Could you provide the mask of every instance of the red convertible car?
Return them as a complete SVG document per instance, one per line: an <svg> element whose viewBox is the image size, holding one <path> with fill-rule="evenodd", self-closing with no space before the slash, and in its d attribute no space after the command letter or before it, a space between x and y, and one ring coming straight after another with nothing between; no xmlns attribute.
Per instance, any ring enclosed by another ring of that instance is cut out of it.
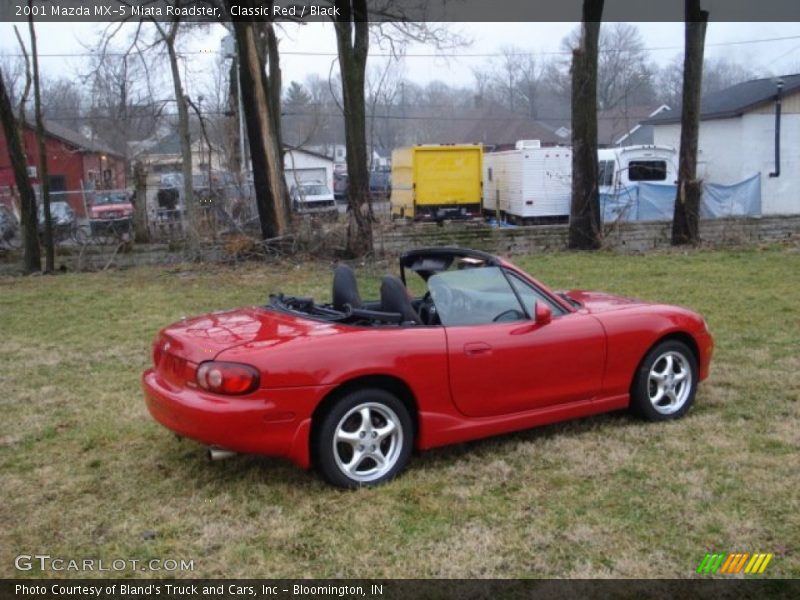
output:
<svg viewBox="0 0 800 600"><path fill-rule="evenodd" d="M343 264L334 270L332 303L319 304L308 298L273 295L267 305L215 313L180 321L161 330L153 346L154 366L142 375L146 402L152 417L176 433L209 445L212 458L246 452L285 457L304 468L315 466L327 481L342 488L376 484L392 479L406 467L414 448L421 450L628 407L645 419L659 421L682 417L693 404L698 382L707 377L714 343L703 318L687 309L587 291L553 292L506 260L478 251L455 248L434 248L409 251L400 257L400 277L384 276L378 301L362 302L353 272ZM406 276L421 276L428 291L415 299L406 289Z"/></svg>

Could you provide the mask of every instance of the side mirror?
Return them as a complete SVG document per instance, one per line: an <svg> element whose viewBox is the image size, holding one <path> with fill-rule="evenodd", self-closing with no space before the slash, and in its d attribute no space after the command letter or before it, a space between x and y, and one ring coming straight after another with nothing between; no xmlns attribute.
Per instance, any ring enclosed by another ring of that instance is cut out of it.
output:
<svg viewBox="0 0 800 600"><path fill-rule="evenodd" d="M535 302L534 307L535 323L538 325L545 325L551 322L552 318L552 312L550 308L547 304L540 302Z"/></svg>

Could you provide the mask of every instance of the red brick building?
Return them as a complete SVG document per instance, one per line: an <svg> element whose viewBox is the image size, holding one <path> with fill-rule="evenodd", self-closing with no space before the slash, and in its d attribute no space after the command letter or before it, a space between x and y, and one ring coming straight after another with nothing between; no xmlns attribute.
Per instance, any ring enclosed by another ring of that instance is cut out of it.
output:
<svg viewBox="0 0 800 600"><path fill-rule="evenodd" d="M49 185L51 201L66 200L79 216L85 216L86 192L97 189L124 189L126 185L125 158L101 142L87 138L79 133L52 122L46 122L46 147ZM0 203L12 204L16 186L4 133L0 129ZM37 190L40 182L38 149L34 126L27 122L23 129L23 143L31 180Z"/></svg>

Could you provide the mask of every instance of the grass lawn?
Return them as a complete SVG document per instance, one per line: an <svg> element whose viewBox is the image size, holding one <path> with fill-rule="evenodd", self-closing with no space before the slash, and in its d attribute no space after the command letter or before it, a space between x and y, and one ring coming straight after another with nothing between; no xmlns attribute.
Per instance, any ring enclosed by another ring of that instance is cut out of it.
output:
<svg viewBox="0 0 800 600"><path fill-rule="evenodd" d="M194 571L166 575L204 577L691 577L706 552L774 552L765 576L800 578L800 255L798 247L635 255L557 253L520 258L517 262L556 288L584 287L689 306L705 315L717 342L710 380L701 385L694 409L680 422L649 425L617 413L422 453L397 481L377 489L343 492L326 486L318 477L277 460L246 456L209 464L199 443L180 441L150 418L142 400L138 377L149 361L151 339L159 328L187 314L263 302L270 291L285 291L329 299L330 265L246 265L235 269L194 265L48 277L0 278L0 402L4 416L0 424L0 577L43 576L38 569L21 574L14 569L15 555L42 553L65 558L140 559L193 559ZM379 277L395 265L361 267L359 275L363 296L377 296Z"/></svg>

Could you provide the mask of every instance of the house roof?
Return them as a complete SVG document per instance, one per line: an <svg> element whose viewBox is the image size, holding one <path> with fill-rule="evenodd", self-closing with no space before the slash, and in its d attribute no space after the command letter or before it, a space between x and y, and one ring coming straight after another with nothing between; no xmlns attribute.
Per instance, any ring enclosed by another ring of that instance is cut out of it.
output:
<svg viewBox="0 0 800 600"><path fill-rule="evenodd" d="M47 134L53 137L77 147L85 151L122 157L120 153L101 141L96 139L91 139L78 132L65 127L53 121L49 121L44 119L44 127ZM35 129L35 123L27 122L27 126Z"/></svg>
<svg viewBox="0 0 800 600"><path fill-rule="evenodd" d="M562 136L554 129L543 123L530 118L498 107L497 106L463 110L456 113L452 119L441 121L441 128L436 134L435 143L480 143L485 145L502 146L514 145L519 139L539 139L543 145L550 145L570 143L569 134Z"/></svg>
<svg viewBox="0 0 800 600"><path fill-rule="evenodd" d="M331 157L319 152L300 147L295 147L288 144L283 144L283 148L285 152L297 152L302 153L322 159L330 162L334 162Z"/></svg>
<svg viewBox="0 0 800 600"><path fill-rule="evenodd" d="M181 146L179 131L173 131L156 140L151 146L146 149L145 154L170 155L180 155L182 151Z"/></svg>
<svg viewBox="0 0 800 600"><path fill-rule="evenodd" d="M651 105L620 106L604 111L599 111L597 116L598 136L598 144L608 146L617 145L634 131L639 128L642 121L655 116L665 111L669 111L670 107L665 104L649 104Z"/></svg>
<svg viewBox="0 0 800 600"><path fill-rule="evenodd" d="M800 91L800 73L778 77L764 78L743 82L717 92L703 96L701 103L701 120L721 119L737 117L762 104L774 101L776 94L776 82L780 79L784 80L783 94L785 95ZM644 121L643 124L666 124L679 123L681 119L681 109L671 109Z"/></svg>

